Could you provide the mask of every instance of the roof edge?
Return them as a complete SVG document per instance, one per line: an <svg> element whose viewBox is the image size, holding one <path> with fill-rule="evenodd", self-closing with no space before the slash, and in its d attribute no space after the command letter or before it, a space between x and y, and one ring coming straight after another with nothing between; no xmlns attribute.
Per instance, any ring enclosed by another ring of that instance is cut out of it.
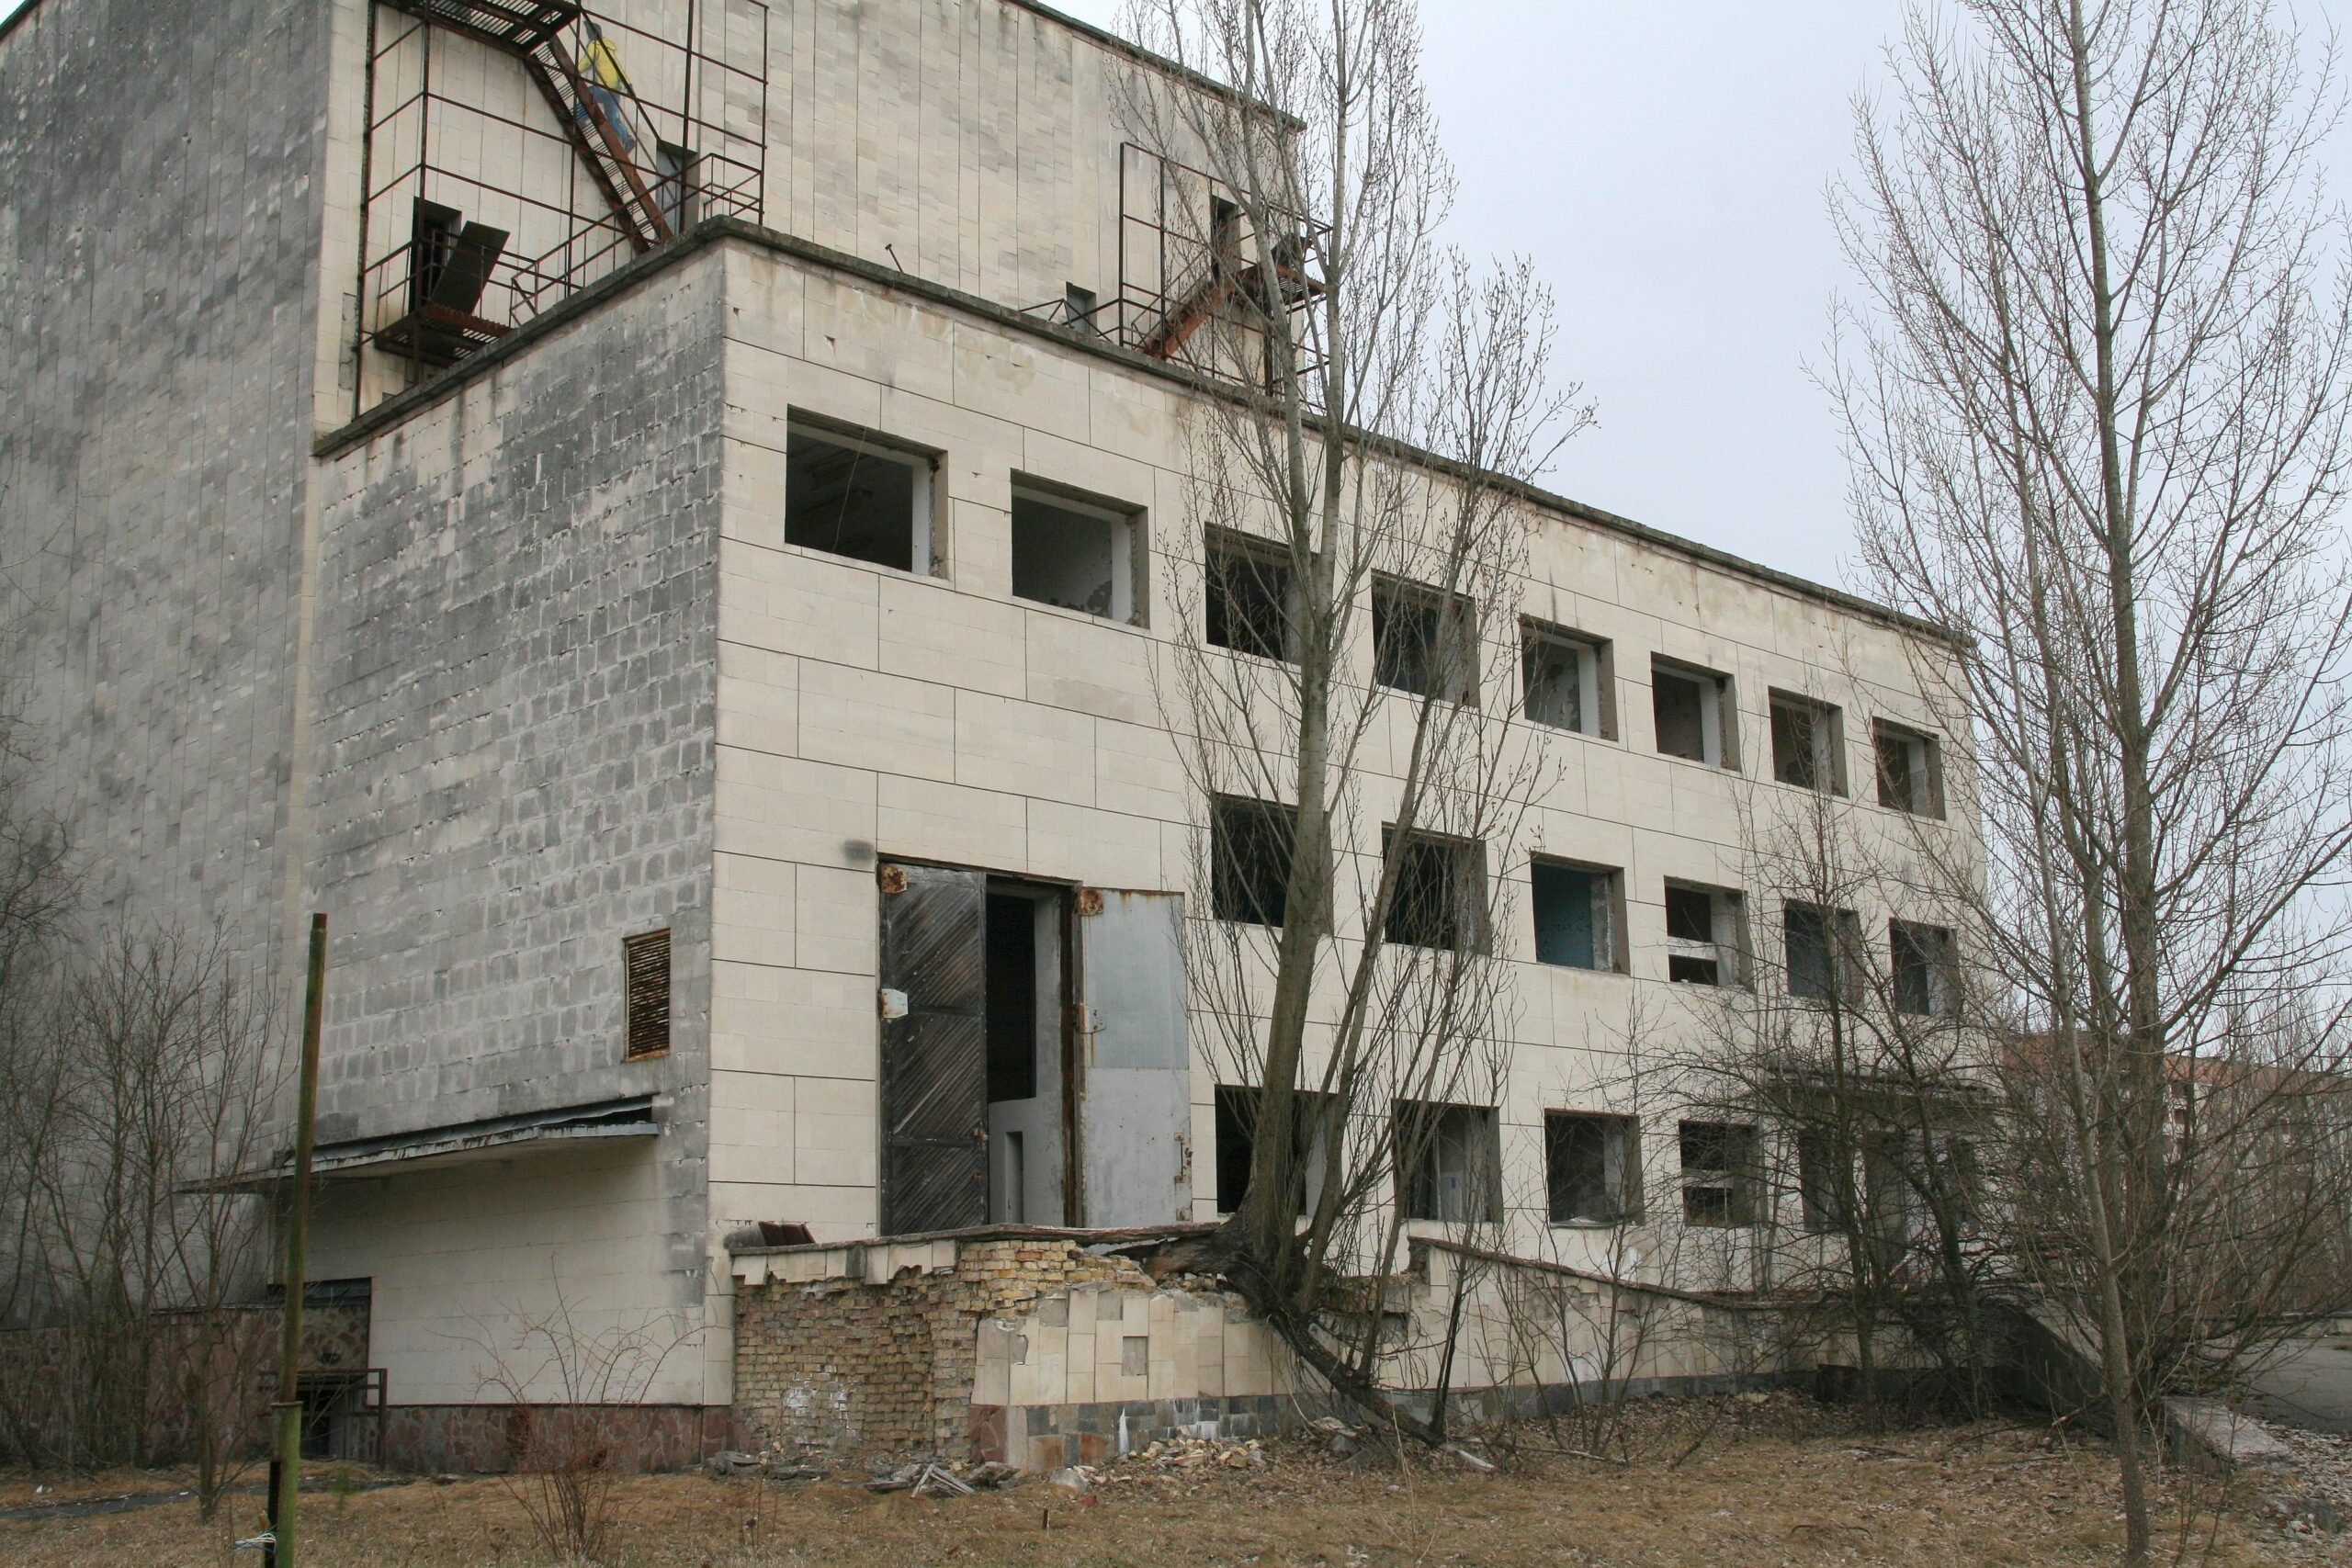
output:
<svg viewBox="0 0 2352 1568"><path fill-rule="evenodd" d="M1119 365L1143 375L1213 397L1226 394L1215 380L1091 334L1084 334L965 291L735 218L713 217L582 290L431 380L397 395L313 441L313 456L325 460L335 457L447 398L537 342L706 248L731 240L955 309L998 325ZM1495 474L1403 442L1367 434L1367 438L1398 459L1450 475L1476 477L1538 510L1554 512L1758 584L1861 616L1956 649L1966 647L1965 638L1951 629L1853 593L1668 532L1524 481Z"/></svg>

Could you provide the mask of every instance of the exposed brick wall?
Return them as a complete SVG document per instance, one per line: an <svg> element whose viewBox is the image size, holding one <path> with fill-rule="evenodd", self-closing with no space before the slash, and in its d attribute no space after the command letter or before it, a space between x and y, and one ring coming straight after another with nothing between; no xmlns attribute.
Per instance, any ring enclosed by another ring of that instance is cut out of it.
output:
<svg viewBox="0 0 2352 1568"><path fill-rule="evenodd" d="M979 1325L984 1319L1017 1312L1046 1294L1083 1284L1151 1293L1153 1282L1130 1260L1088 1255L1071 1241L1025 1238L964 1243L951 1272L907 1273L884 1285L846 1279L745 1285L736 1302L736 1410L747 1431L758 1440L833 1452L930 1452L951 1458L972 1457L980 1446L972 1405Z"/></svg>

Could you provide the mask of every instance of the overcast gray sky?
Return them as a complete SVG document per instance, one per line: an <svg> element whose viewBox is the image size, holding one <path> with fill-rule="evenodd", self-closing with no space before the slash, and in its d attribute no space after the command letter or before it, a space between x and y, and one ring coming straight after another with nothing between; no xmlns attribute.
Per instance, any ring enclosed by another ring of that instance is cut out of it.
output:
<svg viewBox="0 0 2352 1568"><path fill-rule="evenodd" d="M1826 219L1825 186L1849 162L1852 95L1883 80L1883 46L1899 23L1899 0L1810 0L1765 6L1703 0L1662 6L1612 0L1424 0L1430 86L1462 182L1453 237L1475 254L1527 254L1558 294L1561 321L1556 362L1598 403L1600 423L1567 446L1548 481L1570 496L1806 576L1838 581L1851 542L1842 500L1843 461L1826 401L1803 370L1821 344L1828 305L1848 282ZM2299 0L2296 10L2314 30L2352 13L2352 0ZM1054 0L1074 16L1112 27L1119 0ZM2352 164L2352 130L2331 148L2334 169Z"/></svg>
<svg viewBox="0 0 2352 1568"><path fill-rule="evenodd" d="M1667 6L1609 0L1423 0L1428 84L1461 180L1453 238L1475 255L1526 254L1556 292L1561 325L1555 358L1598 404L1600 423L1566 446L1546 482L1571 497L1809 578L1841 582L1852 539L1843 502L1844 465L1828 404L1803 368L1819 355L1831 299L1849 284L1826 217L1826 186L1850 164L1853 96L1886 80L1883 47L1900 27L1900 0L1809 0L1765 6L1703 0ZM1084 20L1112 26L1119 0L1051 0ZM2300 0L2295 11L2314 35L2352 6ZM2352 164L2352 131L2330 148L2335 169Z"/></svg>

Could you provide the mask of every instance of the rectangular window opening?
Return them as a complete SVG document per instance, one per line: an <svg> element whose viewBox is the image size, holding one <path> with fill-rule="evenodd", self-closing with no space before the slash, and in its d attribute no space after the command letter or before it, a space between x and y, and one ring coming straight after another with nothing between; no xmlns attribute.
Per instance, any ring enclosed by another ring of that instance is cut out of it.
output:
<svg viewBox="0 0 2352 1568"><path fill-rule="evenodd" d="M1891 964L1895 1010L1902 1014L1928 1016L1946 1015L1957 1010L1958 998L1953 934L1949 929L1899 920L1890 921Z"/></svg>
<svg viewBox="0 0 2352 1568"><path fill-rule="evenodd" d="M1384 856L1396 866L1391 899L1382 926L1387 942L1450 951L1476 951L1484 944L1486 913L1484 845L1473 840L1390 827L1384 833Z"/></svg>
<svg viewBox="0 0 2352 1568"><path fill-rule="evenodd" d="M1881 720L1874 722L1873 734L1878 780L1878 799L1881 806L1923 817L1942 818L1943 810L1939 740L1930 735Z"/></svg>
<svg viewBox="0 0 2352 1568"><path fill-rule="evenodd" d="M1521 622L1523 711L1530 722L1608 739L1614 736L1613 716L1611 711L1608 644L1562 628L1530 620Z"/></svg>
<svg viewBox="0 0 2352 1568"><path fill-rule="evenodd" d="M1546 1178L1550 1224L1606 1224L1639 1219L1641 1208L1636 1121L1630 1116L1552 1111L1545 1112Z"/></svg>
<svg viewBox="0 0 2352 1568"><path fill-rule="evenodd" d="M1374 677L1379 685L1468 705L1477 704L1476 610L1469 597L1394 579L1376 578L1372 590Z"/></svg>
<svg viewBox="0 0 2352 1568"><path fill-rule="evenodd" d="M1853 912L1792 901L1784 906L1784 961L1788 990L1792 998L1817 1003L1856 1004L1860 983L1858 919Z"/></svg>
<svg viewBox="0 0 2352 1568"><path fill-rule="evenodd" d="M1823 1234L1844 1229L1847 1183L1850 1179L1850 1160L1842 1173L1838 1156L1838 1140L1828 1131L1811 1130L1799 1133L1796 1142L1802 1225L1806 1234Z"/></svg>
<svg viewBox="0 0 2352 1568"><path fill-rule="evenodd" d="M794 423L787 428L787 453L786 543L928 576L933 570L932 529L933 465L931 458L867 438Z"/></svg>
<svg viewBox="0 0 2352 1568"><path fill-rule="evenodd" d="M1283 924L1294 847L1295 816L1291 807L1237 797L1216 797L1211 806L1211 872L1213 909L1217 919L1279 927Z"/></svg>
<svg viewBox="0 0 2352 1568"><path fill-rule="evenodd" d="M1837 706L1785 693L1774 692L1769 697L1775 779L1779 782L1841 795L1847 793L1843 751L1842 713Z"/></svg>
<svg viewBox="0 0 2352 1568"><path fill-rule="evenodd" d="M1217 1086L1215 1091L1216 1145L1216 1201L1220 1213L1238 1213L1246 1199L1255 1151L1255 1132L1261 1092L1256 1087ZM1295 1196L1298 1213L1318 1201L1338 1097L1300 1089L1293 1096L1294 1151L1302 1178Z"/></svg>
<svg viewBox="0 0 2352 1568"><path fill-rule="evenodd" d="M1280 546L1220 530L1208 532L1205 555L1204 637L1210 646L1275 660L1295 660L1294 576L1287 555Z"/></svg>
<svg viewBox="0 0 2352 1568"><path fill-rule="evenodd" d="M1400 1197L1407 1219L1457 1223L1498 1220L1501 1217L1498 1138L1494 1110L1489 1107L1400 1100L1395 1107L1394 1124Z"/></svg>
<svg viewBox="0 0 2352 1568"><path fill-rule="evenodd" d="M663 929L623 938L626 1000L625 1055L632 1059L663 1054L671 1047L671 989L670 930Z"/></svg>
<svg viewBox="0 0 2352 1568"><path fill-rule="evenodd" d="M1729 678L1720 673L1653 658L1652 692L1657 748L1659 752L1735 771L1737 766L1736 731Z"/></svg>
<svg viewBox="0 0 2352 1568"><path fill-rule="evenodd" d="M1691 1224L1745 1227L1756 1224L1758 1135L1754 1124L1685 1121L1678 1128L1685 1220Z"/></svg>
<svg viewBox="0 0 2352 1568"><path fill-rule="evenodd" d="M1740 896L1729 890L1668 882L1664 891L1669 981L1704 986L1744 987L1747 983L1740 928Z"/></svg>
<svg viewBox="0 0 2352 1568"><path fill-rule="evenodd" d="M1615 971L1623 968L1623 945L1617 935L1622 927L1622 877L1615 870L1537 858L1531 863L1532 900L1538 963L1591 970Z"/></svg>
<svg viewBox="0 0 2352 1568"><path fill-rule="evenodd" d="M1140 512L1110 502L1025 487L1016 482L1012 500L1012 591L1017 597L1138 626L1145 624L1143 583L1147 560Z"/></svg>

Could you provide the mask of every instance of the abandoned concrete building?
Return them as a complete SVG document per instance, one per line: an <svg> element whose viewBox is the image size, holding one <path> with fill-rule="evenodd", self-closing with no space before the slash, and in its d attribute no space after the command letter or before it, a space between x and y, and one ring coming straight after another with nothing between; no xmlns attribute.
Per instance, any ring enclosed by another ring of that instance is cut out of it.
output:
<svg viewBox="0 0 2352 1568"><path fill-rule="evenodd" d="M8 407L0 466L8 673L45 740L43 787L99 856L104 896L126 910L221 929L287 973L310 909L333 919L311 1274L358 1304L386 1457L455 1463L496 1439L481 1340L557 1304L592 1333L665 1322L681 1343L635 1388L647 1452L686 1458L743 1433L972 1449L1036 1464L1102 1450L1155 1426L1272 1421L1290 1381L1280 1350L1228 1301L1165 1289L1063 1230L1213 1221L1231 1200L1238 1134L1188 1029L1182 924L1217 917L1189 879L1212 805L1190 788L1152 676L1217 544L1188 533L1181 413L1196 383L1170 353L1193 281L1170 263L1159 161L1121 128L1120 73L1164 68L1099 30L1020 0L219 0L162 26L155 0L34 0L0 36L0 348ZM1597 1054L1633 998L1742 984L1757 944L1821 933L1742 887L1743 792L1827 788L1967 847L1972 807L1918 693L1925 630L1857 600L1554 496L1525 493L1532 559L1519 604L1492 607L1526 644L1524 716L1557 764L1527 843L1486 846L1487 874L1523 885L1508 929L1516 1036L1508 1089L1448 1140L1528 1178L1502 1231L1514 1249L1597 1270L1633 1152L1683 1168L1681 1207L1651 1225L1761 1224L1736 1125L1636 1126L1599 1100ZM1934 910L1860 910L1933 1006ZM1226 606L1230 658L1256 658L1248 607ZM1435 1201L1411 1232L1442 1242L1451 1224Z"/></svg>

